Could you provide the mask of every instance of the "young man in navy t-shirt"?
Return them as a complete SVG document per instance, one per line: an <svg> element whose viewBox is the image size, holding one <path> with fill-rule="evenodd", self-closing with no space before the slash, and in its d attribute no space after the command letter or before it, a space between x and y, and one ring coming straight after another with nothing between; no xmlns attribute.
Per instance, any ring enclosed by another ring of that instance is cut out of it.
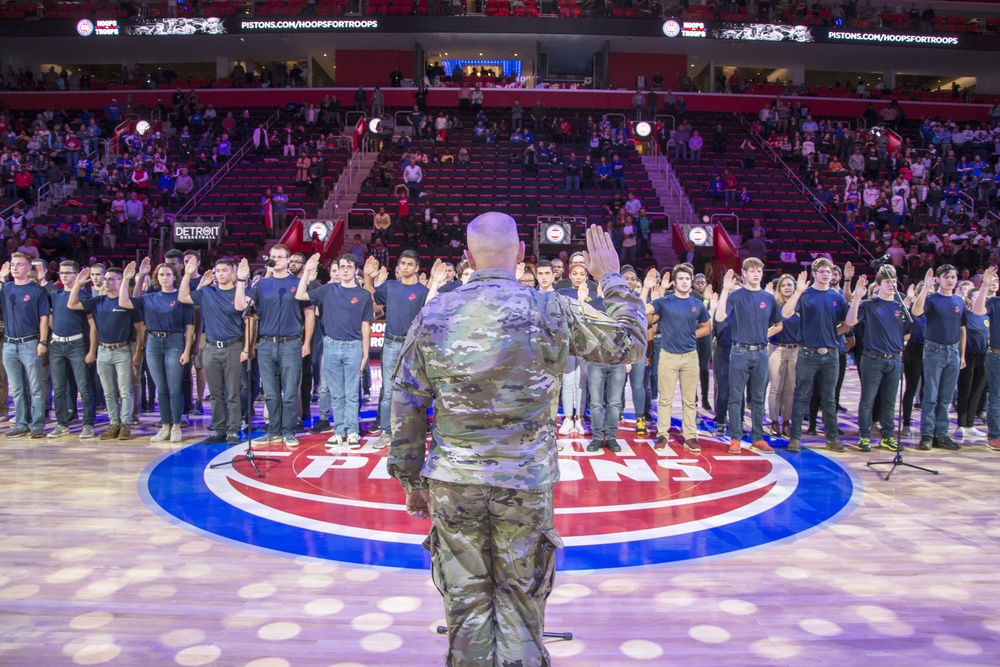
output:
<svg viewBox="0 0 1000 667"><path fill-rule="evenodd" d="M877 291L872 299L865 299L868 279L861 275L855 288L846 320L847 325L853 327L859 323L864 322L863 348L859 368L862 391L858 415L859 433L859 449L864 452L871 451L872 412L876 396L881 395L880 428L880 445L892 451L897 451L898 441L893 437L895 404L902 373L902 351L908 327L903 305L897 300L894 286L895 272L890 266L883 266L874 277Z"/></svg>
<svg viewBox="0 0 1000 667"><path fill-rule="evenodd" d="M53 401L58 424L47 436L53 438L69 435L69 424L71 413L75 411L75 390L70 396L68 389L70 375L74 380L82 399L83 413L83 424L80 439L94 438L95 407L89 377L88 366L96 362L98 339L92 316L69 307L68 302L71 291L78 278L80 267L76 261L67 260L60 263L59 274L64 289L53 291L50 295L52 310L52 338L49 349L49 363L53 389Z"/></svg>
<svg viewBox="0 0 1000 667"><path fill-rule="evenodd" d="M699 366L696 348L697 339L711 334L711 324L708 311L701 299L692 295L694 270L691 264L678 264L673 271L673 293L658 298L645 306L647 316L658 316L661 347L658 365L658 421L669 428L674 391L679 379L682 404L682 435L684 448L698 454L701 450L697 437L697 391L699 376ZM661 428L656 441L656 448L665 448L668 442L667 429ZM655 275L649 274L643 288L654 288Z"/></svg>
<svg viewBox="0 0 1000 667"><path fill-rule="evenodd" d="M828 449L838 452L845 451L839 440L835 392L839 368L838 336L848 330L845 321L848 309L847 301L838 291L831 289L834 267L829 259L821 257L813 261L811 269L814 283L811 287L806 272L800 272L795 291L782 308L782 316L787 319L798 313L800 320L802 342L796 366L796 381L788 449L792 452L799 451L802 432L802 421L811 397L814 381L818 375L824 425Z"/></svg>
<svg viewBox="0 0 1000 667"><path fill-rule="evenodd" d="M213 440L234 445L239 443L238 433L241 420L241 406L240 393L243 364L249 357L249 331L241 313L235 309L236 291L236 265L229 259L218 259L213 270L204 274L196 290L192 291L190 284L197 274L198 258L190 255L186 260L184 273L179 289L179 300L183 303L200 306L206 341L202 354L202 366L208 386L211 400ZM213 274L218 282L217 286L211 285Z"/></svg>
<svg viewBox="0 0 1000 667"><path fill-rule="evenodd" d="M329 448L346 444L352 448L360 446L359 401L361 376L368 360L373 309L372 294L357 284L357 267L360 261L354 254L344 254L337 260L337 272L328 284L308 290L309 282L314 279L319 265L320 256L317 252L308 260L300 278L296 293L296 300L309 302L318 309L323 336L322 371L327 389L330 393L335 424L335 432L327 442Z"/></svg>
<svg viewBox="0 0 1000 667"><path fill-rule="evenodd" d="M42 360L47 351L51 308L47 291L31 280L31 256L16 251L0 270L0 298L3 302L3 312L5 338L2 357L15 407L16 426L5 435L11 438L29 434L31 438L42 438L47 408L47 401L43 385ZM29 394L31 422L29 422ZM27 376L27 388L24 380Z"/></svg>
<svg viewBox="0 0 1000 667"><path fill-rule="evenodd" d="M963 298L955 294L958 277L956 268L949 264L943 264L935 270L929 268L924 283L911 311L916 318L926 313L925 339L923 353L923 393L921 411L921 436L919 448L926 451L935 447L950 450L957 450L961 447L948 436L949 423L948 410L961 367L965 364L966 332L962 322L965 306ZM931 288L936 282L938 286L937 292L930 293Z"/></svg>
<svg viewBox="0 0 1000 667"><path fill-rule="evenodd" d="M379 428L382 436L372 445L377 449L387 447L391 440L392 428L391 418L392 386L391 378L406 336L413 321L424 305L429 289L418 282L419 256L412 248L402 251L396 267L398 278L393 280L384 280L386 267L379 267L377 260L370 256L364 265L364 288L373 295L375 304L385 308L385 326L380 363L382 377L381 392L379 402ZM380 281L376 287L376 278Z"/></svg>
<svg viewBox="0 0 1000 667"><path fill-rule="evenodd" d="M989 317L989 335L985 366L988 386L987 419L987 446L990 450L1000 452L1000 297L991 295L996 295L998 280L996 267L989 267L984 272L980 290L971 308L972 314Z"/></svg>
<svg viewBox="0 0 1000 667"><path fill-rule="evenodd" d="M742 401L749 388L752 421L751 448L766 455L775 452L764 439L765 400L768 380L768 338L781 330L781 314L774 296L761 288L764 264L758 258L745 259L742 265L743 289L733 291L734 273L731 269L726 274L715 312L715 321L720 322L729 321L732 340L729 368L729 403L727 411L729 416L731 439L728 454L739 455L741 451L743 412Z"/></svg>

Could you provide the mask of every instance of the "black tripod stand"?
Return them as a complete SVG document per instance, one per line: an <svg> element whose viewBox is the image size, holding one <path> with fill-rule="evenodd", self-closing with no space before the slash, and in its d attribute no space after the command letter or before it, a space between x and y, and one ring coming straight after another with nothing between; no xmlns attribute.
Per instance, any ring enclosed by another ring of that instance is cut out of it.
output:
<svg viewBox="0 0 1000 667"><path fill-rule="evenodd" d="M894 459L887 461L868 461L865 466L872 467L882 465L891 465L883 480L888 481L897 468L901 466L913 468L922 471L937 475L939 471L904 462L903 457L903 446L901 440L903 397L904 386L901 377L899 385L899 392L895 430L896 449ZM897 288L894 275L892 283L895 301L899 304L908 323L913 326L913 318L905 304Z"/></svg>
<svg viewBox="0 0 1000 667"><path fill-rule="evenodd" d="M247 428L247 448L244 454L229 461L210 465L212 469L223 466L246 462L250 463L259 478L264 478L263 474L257 465L257 461L265 461L279 463L281 459L270 457L257 457L253 449L252 434L252 418L254 414L254 404L256 393L251 385L252 375L252 360L248 358L246 365L247 405L247 411L245 416ZM244 310L243 315L244 321L252 315L253 301L248 301L247 306ZM247 349L252 350L253 346L249 345Z"/></svg>

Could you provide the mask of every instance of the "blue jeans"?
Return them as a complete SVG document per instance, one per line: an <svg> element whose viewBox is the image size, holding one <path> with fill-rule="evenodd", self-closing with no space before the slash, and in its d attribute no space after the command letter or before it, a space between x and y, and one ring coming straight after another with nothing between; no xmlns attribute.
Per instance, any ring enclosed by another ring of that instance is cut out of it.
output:
<svg viewBox="0 0 1000 667"><path fill-rule="evenodd" d="M648 387L646 384L646 358L645 355L631 365L631 369L627 373L627 381L630 386L635 414L636 419L642 418L647 409L646 394Z"/></svg>
<svg viewBox="0 0 1000 667"><path fill-rule="evenodd" d="M257 356L268 415L268 437L275 437L293 436L298 424L298 405L302 368L302 342L300 338L278 343L261 339L259 344Z"/></svg>
<svg viewBox="0 0 1000 667"><path fill-rule="evenodd" d="M180 357L184 350L184 333L172 333L164 338L148 335L146 347L146 361L157 390L157 402L160 413L160 426L181 425L184 403L182 386L184 367L180 362Z"/></svg>
<svg viewBox="0 0 1000 667"><path fill-rule="evenodd" d="M948 409L957 384L960 370L960 359L957 345L944 345L927 340L924 344L923 357L923 392L921 412L921 437L931 437L942 438L947 435L949 426Z"/></svg>
<svg viewBox="0 0 1000 667"><path fill-rule="evenodd" d="M132 369L131 365L132 353L131 346L115 349L99 348L97 358L97 371L104 389L110 426L119 426L128 421L132 414L134 402L132 391ZM121 404L119 409L119 400Z"/></svg>
<svg viewBox="0 0 1000 667"><path fill-rule="evenodd" d="M359 434L359 388L361 376L362 344L361 340L336 340L323 336L323 374L330 395L335 422L335 432L340 435Z"/></svg>
<svg viewBox="0 0 1000 667"><path fill-rule="evenodd" d="M42 380L42 358L37 355L37 340L16 344L5 342L3 346L2 359L8 378L10 393L14 400L16 425L19 430L29 428L33 431L41 431L45 424L47 408L46 394ZM30 394L30 426L28 421L29 409L28 397ZM24 380L27 376L27 388Z"/></svg>
<svg viewBox="0 0 1000 667"><path fill-rule="evenodd" d="M871 438L872 412L876 396L881 395L881 407L879 420L882 438L891 437L894 431L894 415L897 395L902 374L902 360L900 354L888 359L873 352L866 351L862 354L863 360L859 367L862 390L858 418L860 438Z"/></svg>
<svg viewBox="0 0 1000 667"><path fill-rule="evenodd" d="M840 361L836 348L831 352L821 355L817 351L807 348L800 348L796 366L796 382L789 440L801 441L802 421L810 402L814 381L818 375L824 427L827 443L839 443L837 410L835 395Z"/></svg>
<svg viewBox="0 0 1000 667"><path fill-rule="evenodd" d="M730 386L730 370L731 348L717 345L715 351L714 360L715 390L715 420L717 429L725 427L729 408ZM735 437L736 429L730 429L730 433ZM742 403L739 409L742 413Z"/></svg>
<svg viewBox="0 0 1000 667"><path fill-rule="evenodd" d="M622 398L626 374L625 365L610 365L592 363L588 365L588 393L590 397L590 412L592 433L595 440L615 438L623 407Z"/></svg>
<svg viewBox="0 0 1000 667"><path fill-rule="evenodd" d="M391 379L402 347L402 342L394 341L384 338L381 356L381 363L382 385L379 406L379 424L383 433L390 435L392 431L391 422L392 383Z"/></svg>
<svg viewBox="0 0 1000 667"><path fill-rule="evenodd" d="M743 439L743 398L749 388L752 426L751 431L751 442L763 440L764 430L765 402L768 379L768 352L766 344L761 350L752 351L733 344L730 357L729 380L729 401L728 412L730 419L730 434L733 439Z"/></svg>
<svg viewBox="0 0 1000 667"><path fill-rule="evenodd" d="M51 342L49 350L49 365L53 388L53 400L58 423L62 426L68 426L71 412L76 411L71 409L69 403L75 408L75 394L68 397L68 373L71 371L82 399L83 413L83 425L94 426L93 398L90 385L88 368L85 359L89 346L89 337L69 342Z"/></svg>
<svg viewBox="0 0 1000 667"><path fill-rule="evenodd" d="M988 395L987 419L988 439L993 440L1000 439L1000 353L987 352L985 362L985 366L989 390Z"/></svg>
<svg viewBox="0 0 1000 667"><path fill-rule="evenodd" d="M565 175L566 187L567 190L580 190L581 179L579 174L574 175Z"/></svg>

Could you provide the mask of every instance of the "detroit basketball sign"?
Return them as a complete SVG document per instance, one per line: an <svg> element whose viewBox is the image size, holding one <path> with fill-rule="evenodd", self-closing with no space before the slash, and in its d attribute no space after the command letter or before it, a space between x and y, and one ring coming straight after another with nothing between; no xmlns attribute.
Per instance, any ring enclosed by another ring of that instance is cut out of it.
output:
<svg viewBox="0 0 1000 667"><path fill-rule="evenodd" d="M795 538L839 519L854 508L860 489L856 478L837 462L817 452L763 456L745 449L740 456L729 455L724 444L702 438L702 452L696 456L675 445L656 451L647 439L619 439L621 452L585 452L587 440L561 440L561 480L555 491L556 528L567 545L559 554L560 570L574 571L670 564L729 555ZM280 463L260 463L265 478L258 478L248 463L210 468L242 454L246 446L194 445L169 454L150 465L140 481L140 492L151 507L170 520L224 540L295 557L304 556L360 564L408 568L427 568L430 558L421 546L430 522L411 518L405 511L403 490L386 472L385 453L367 445L357 450L325 451L323 436L306 437L296 450L261 445L256 454L280 459Z"/></svg>

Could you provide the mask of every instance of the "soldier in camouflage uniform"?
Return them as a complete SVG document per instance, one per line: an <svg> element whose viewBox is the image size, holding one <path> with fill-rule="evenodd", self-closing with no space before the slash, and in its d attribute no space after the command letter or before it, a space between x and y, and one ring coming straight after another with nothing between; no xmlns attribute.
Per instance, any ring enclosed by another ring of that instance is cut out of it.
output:
<svg viewBox="0 0 1000 667"><path fill-rule="evenodd" d="M518 284L514 271L524 252L513 218L499 213L486 213L469 223L467 260L476 271L467 284L428 303L414 321L404 344L393 380L392 438L387 467L407 492L407 510L411 516L434 519L426 545L432 555L432 578L445 600L449 640L446 666L542 667L551 664L542 642L545 603L553 583L556 549L563 544L554 527L553 489L559 478L555 421L561 378L571 354L604 365L636 362L645 352L646 318L643 303L627 289L610 237L597 226L588 229L589 271L604 289L606 314L553 292L542 292ZM428 455L426 411L434 401L435 415L431 447Z"/></svg>

